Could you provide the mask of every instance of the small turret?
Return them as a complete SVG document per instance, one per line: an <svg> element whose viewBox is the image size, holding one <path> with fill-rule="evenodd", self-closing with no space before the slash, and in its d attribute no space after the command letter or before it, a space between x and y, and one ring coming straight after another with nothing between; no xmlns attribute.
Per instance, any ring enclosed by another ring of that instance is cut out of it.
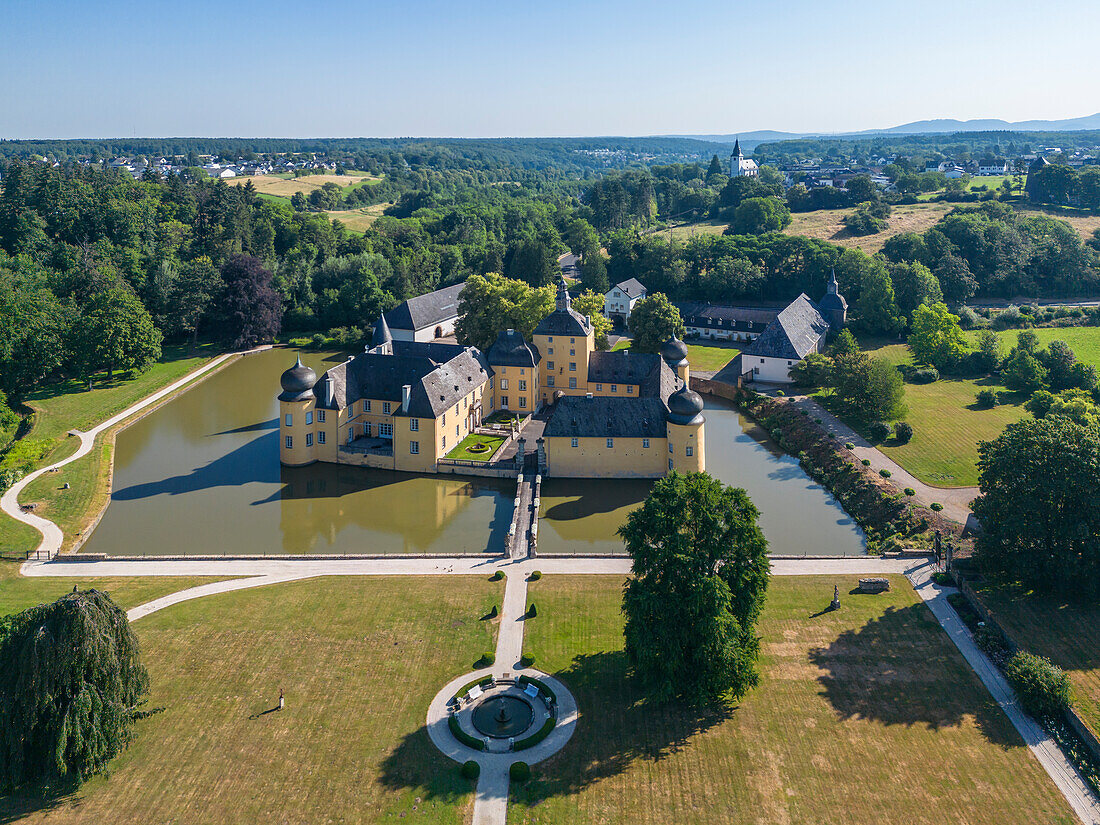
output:
<svg viewBox="0 0 1100 825"><path fill-rule="evenodd" d="M380 315L374 327L371 343L369 351L374 353L392 355L393 353L393 337L384 315Z"/></svg>
<svg viewBox="0 0 1100 825"><path fill-rule="evenodd" d="M840 293L834 267L831 273L826 293L819 304L819 310L830 326L830 334L836 335L846 325L847 302Z"/></svg>
<svg viewBox="0 0 1100 825"><path fill-rule="evenodd" d="M315 371L301 362L299 355L294 366L283 372L280 378L281 387L283 391L279 397L279 401L300 401L307 400L313 397L313 388L317 380Z"/></svg>
<svg viewBox="0 0 1100 825"><path fill-rule="evenodd" d="M689 382L689 366L687 358L688 350L687 345L681 340L674 336L661 345L660 353L666 364L674 371L686 387Z"/></svg>
<svg viewBox="0 0 1100 825"><path fill-rule="evenodd" d="M568 313L571 309L571 297L568 290L568 286L564 276L560 276L556 298L556 310L559 312L564 312Z"/></svg>

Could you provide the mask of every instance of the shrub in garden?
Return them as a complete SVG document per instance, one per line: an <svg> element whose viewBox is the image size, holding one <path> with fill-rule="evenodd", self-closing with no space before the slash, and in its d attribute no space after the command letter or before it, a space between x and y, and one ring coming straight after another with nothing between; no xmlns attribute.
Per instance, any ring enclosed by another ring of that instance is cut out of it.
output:
<svg viewBox="0 0 1100 825"><path fill-rule="evenodd" d="M520 661L520 665L525 668L532 667L535 662L535 656L526 653L521 656Z"/></svg>
<svg viewBox="0 0 1100 825"><path fill-rule="evenodd" d="M490 577L490 581L499 581L505 579L505 574L502 570L498 570Z"/></svg>
<svg viewBox="0 0 1100 825"><path fill-rule="evenodd" d="M489 613L488 616L489 619L495 618L499 615L497 606L494 604Z"/></svg>
<svg viewBox="0 0 1100 825"><path fill-rule="evenodd" d="M861 459L861 464L866 467L866 466L870 466L871 463L869 459Z"/></svg>
<svg viewBox="0 0 1100 825"><path fill-rule="evenodd" d="M1005 665L1005 675L1019 697L1024 708L1035 718L1055 717L1070 706L1070 686L1067 674L1044 657L1021 651L1015 654Z"/></svg>
<svg viewBox="0 0 1100 825"><path fill-rule="evenodd" d="M925 367L912 370L908 377L911 383L918 384L930 384L940 379L940 373L935 367Z"/></svg>
<svg viewBox="0 0 1100 825"><path fill-rule="evenodd" d="M320 333L316 333L311 338L311 345L313 349L319 350L323 348L326 342L326 337Z"/></svg>
<svg viewBox="0 0 1100 825"><path fill-rule="evenodd" d="M912 487L907 487L903 489L906 496L913 496L915 495L915 491Z"/></svg>
<svg viewBox="0 0 1100 825"><path fill-rule="evenodd" d="M901 444L905 444L909 442L913 435L913 428L908 422L897 422L894 426L894 432L896 440Z"/></svg>
<svg viewBox="0 0 1100 825"><path fill-rule="evenodd" d="M849 450L853 450L855 446L852 442L845 442L845 448Z"/></svg>
<svg viewBox="0 0 1100 825"><path fill-rule="evenodd" d="M530 573L529 577L529 581L537 581L541 579L542 575L541 571L535 570Z"/></svg>
<svg viewBox="0 0 1100 825"><path fill-rule="evenodd" d="M534 602L532 602L526 614L528 618L532 618L537 616L537 611L536 606Z"/></svg>
<svg viewBox="0 0 1100 825"><path fill-rule="evenodd" d="M785 397L785 392L781 390L776 390L775 392L775 396L778 397Z"/></svg>
<svg viewBox="0 0 1100 825"><path fill-rule="evenodd" d="M868 428L869 433L872 441L879 442L885 441L891 435L891 428L886 422L876 421L871 424Z"/></svg>
<svg viewBox="0 0 1100 825"><path fill-rule="evenodd" d="M475 760L468 760L461 765L461 775L468 780L477 780L480 774L480 766Z"/></svg>
<svg viewBox="0 0 1100 825"><path fill-rule="evenodd" d="M511 780L517 782L524 782L528 780L532 774L529 765L525 762L519 761L510 765L509 774Z"/></svg>
<svg viewBox="0 0 1100 825"><path fill-rule="evenodd" d="M495 663L495 653L491 652L484 652L479 660L475 664L475 668L478 669L491 666Z"/></svg>
<svg viewBox="0 0 1100 825"><path fill-rule="evenodd" d="M884 469L880 469L879 472L880 476L884 478L890 478L892 474L890 470Z"/></svg>
<svg viewBox="0 0 1100 825"><path fill-rule="evenodd" d="M976 395L976 405L982 408L991 408L995 406L999 403L999 395L994 389L981 389Z"/></svg>
<svg viewBox="0 0 1100 825"><path fill-rule="evenodd" d="M939 512L943 510L943 504L936 502L934 502L929 505L932 511Z"/></svg>

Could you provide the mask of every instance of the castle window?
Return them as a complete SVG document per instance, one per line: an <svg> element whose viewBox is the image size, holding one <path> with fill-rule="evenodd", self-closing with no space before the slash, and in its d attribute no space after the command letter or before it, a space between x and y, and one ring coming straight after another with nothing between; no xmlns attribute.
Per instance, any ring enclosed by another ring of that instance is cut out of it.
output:
<svg viewBox="0 0 1100 825"><path fill-rule="evenodd" d="M289 427L292 426L292 414L288 413L285 416L285 426Z"/></svg>
<svg viewBox="0 0 1100 825"><path fill-rule="evenodd" d="M547 387L553 387L554 385L554 376L552 375L548 375L547 378Z"/></svg>
<svg viewBox="0 0 1100 825"><path fill-rule="evenodd" d="M371 404L369 400L363 400L363 412L368 414L371 410Z"/></svg>
<svg viewBox="0 0 1100 825"><path fill-rule="evenodd" d="M307 411L305 415L305 424L310 426L313 422L313 414L311 411Z"/></svg>
<svg viewBox="0 0 1100 825"><path fill-rule="evenodd" d="M506 390L509 388L508 385L508 380L502 378L501 383L500 381L501 386L501 390Z"/></svg>
<svg viewBox="0 0 1100 825"><path fill-rule="evenodd" d="M392 424L386 423L379 423L378 434L380 438L393 438L393 429Z"/></svg>
<svg viewBox="0 0 1100 825"><path fill-rule="evenodd" d="M509 405L507 396L503 396L501 397L502 403L502 408L507 409Z"/></svg>
<svg viewBox="0 0 1100 825"><path fill-rule="evenodd" d="M552 361L548 361L547 364L547 369L549 370L553 370L554 368L554 362Z"/></svg>
<svg viewBox="0 0 1100 825"><path fill-rule="evenodd" d="M686 456L689 457L693 456L693 447L689 445L689 446L686 447Z"/></svg>
<svg viewBox="0 0 1100 825"><path fill-rule="evenodd" d="M326 410L317 410L317 420L321 423L325 423L326 419Z"/></svg>
<svg viewBox="0 0 1100 825"><path fill-rule="evenodd" d="M548 350L548 355L552 355L554 354L554 350L553 347L549 347Z"/></svg>
<svg viewBox="0 0 1100 825"><path fill-rule="evenodd" d="M313 433L306 433L306 447L313 447Z"/></svg>
<svg viewBox="0 0 1100 825"><path fill-rule="evenodd" d="M391 403L387 401L388 402L383 402L383 414L390 414L391 410Z"/></svg>
<svg viewBox="0 0 1100 825"><path fill-rule="evenodd" d="M442 425L446 426L446 413L444 412L442 416Z"/></svg>
<svg viewBox="0 0 1100 825"><path fill-rule="evenodd" d="M570 356L575 356L575 349L570 349Z"/></svg>
<svg viewBox="0 0 1100 825"><path fill-rule="evenodd" d="M574 377L569 377L569 389L577 389L577 379Z"/></svg>
<svg viewBox="0 0 1100 825"><path fill-rule="evenodd" d="M371 437L373 433L372 432L372 426L370 422L364 424L363 430L363 434L367 437Z"/></svg>
<svg viewBox="0 0 1100 825"><path fill-rule="evenodd" d="M608 448L613 448L614 444L614 440L611 436L606 439L606 444Z"/></svg>
<svg viewBox="0 0 1100 825"><path fill-rule="evenodd" d="M527 401L526 397L522 396L519 399L519 406L522 410L522 408L526 408L526 401Z"/></svg>
<svg viewBox="0 0 1100 825"><path fill-rule="evenodd" d="M553 342L553 336L548 336L548 340L549 342Z"/></svg>
<svg viewBox="0 0 1100 825"><path fill-rule="evenodd" d="M603 391L602 384L597 382L596 387L596 391L601 392Z"/></svg>
<svg viewBox="0 0 1100 825"><path fill-rule="evenodd" d="M675 451L674 450L672 443L669 443L668 447L670 455L671 454Z"/></svg>
<svg viewBox="0 0 1100 825"><path fill-rule="evenodd" d="M419 441L410 441L409 446L410 454L414 455L419 454Z"/></svg>
<svg viewBox="0 0 1100 825"><path fill-rule="evenodd" d="M570 339L570 343L573 344L575 343L575 338L571 337Z"/></svg>
<svg viewBox="0 0 1100 825"><path fill-rule="evenodd" d="M419 431L419 418L411 418L409 423L410 431Z"/></svg>
<svg viewBox="0 0 1100 825"><path fill-rule="evenodd" d="M579 446L579 439L576 437L572 437L571 440L571 447L575 448Z"/></svg>
<svg viewBox="0 0 1100 825"><path fill-rule="evenodd" d="M632 385L628 385L627 389L627 393L629 394L633 394L634 390L634 386Z"/></svg>
<svg viewBox="0 0 1100 825"><path fill-rule="evenodd" d="M489 382L489 386L490 390L496 389L495 388L495 377L490 377Z"/></svg>
<svg viewBox="0 0 1100 825"><path fill-rule="evenodd" d="M642 447L645 448L649 448L650 446L650 442L649 438L643 438L642 441Z"/></svg>
<svg viewBox="0 0 1100 825"><path fill-rule="evenodd" d="M520 368L520 375L525 375L525 368Z"/></svg>
<svg viewBox="0 0 1100 825"><path fill-rule="evenodd" d="M442 435L441 445L444 450L446 447L446 439L445 434L443 437Z"/></svg>
<svg viewBox="0 0 1100 825"><path fill-rule="evenodd" d="M576 371L576 362L570 362L569 369L571 371Z"/></svg>
<svg viewBox="0 0 1100 825"><path fill-rule="evenodd" d="M673 460L669 459L668 463L668 467L670 471L673 470Z"/></svg>
<svg viewBox="0 0 1100 825"><path fill-rule="evenodd" d="M353 441L354 437L354 428L349 427L347 440L349 444Z"/></svg>
<svg viewBox="0 0 1100 825"><path fill-rule="evenodd" d="M527 381L523 379L519 380L519 389L521 392L527 390Z"/></svg>
<svg viewBox="0 0 1100 825"><path fill-rule="evenodd" d="M318 432L317 439L319 444L326 444L326 434L323 430Z"/></svg>
<svg viewBox="0 0 1100 825"><path fill-rule="evenodd" d="M459 436L459 426L457 423L455 426L455 432L456 440Z"/></svg>
<svg viewBox="0 0 1100 825"><path fill-rule="evenodd" d="M285 443L286 449L293 449L293 440L292 436L287 435L285 439Z"/></svg>
<svg viewBox="0 0 1100 825"><path fill-rule="evenodd" d="M613 393L617 392L617 385L612 383L611 388L611 392Z"/></svg>

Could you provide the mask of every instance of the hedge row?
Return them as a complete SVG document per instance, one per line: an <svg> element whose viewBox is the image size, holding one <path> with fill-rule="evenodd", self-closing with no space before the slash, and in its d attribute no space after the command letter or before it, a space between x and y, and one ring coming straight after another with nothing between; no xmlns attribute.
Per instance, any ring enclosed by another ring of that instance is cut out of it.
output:
<svg viewBox="0 0 1100 825"><path fill-rule="evenodd" d="M459 742L468 747L481 751L486 749L485 743L481 740L474 737L465 732L461 727L456 716L452 714L448 718L448 724L451 732Z"/></svg>
<svg viewBox="0 0 1100 825"><path fill-rule="evenodd" d="M544 723L540 729L530 736L515 742L514 747L514 751L520 751L534 746L540 743L548 736L555 726L556 721L551 715Z"/></svg>

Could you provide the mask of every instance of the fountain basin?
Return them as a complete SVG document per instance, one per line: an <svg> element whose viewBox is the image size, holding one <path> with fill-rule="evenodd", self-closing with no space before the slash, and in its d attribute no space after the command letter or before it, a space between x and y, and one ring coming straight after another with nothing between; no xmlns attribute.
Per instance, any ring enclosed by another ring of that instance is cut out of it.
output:
<svg viewBox="0 0 1100 825"><path fill-rule="evenodd" d="M500 739L518 736L526 731L531 727L534 715L534 709L525 699L511 695L503 694L485 698L472 709L470 719L475 729L484 736Z"/></svg>

